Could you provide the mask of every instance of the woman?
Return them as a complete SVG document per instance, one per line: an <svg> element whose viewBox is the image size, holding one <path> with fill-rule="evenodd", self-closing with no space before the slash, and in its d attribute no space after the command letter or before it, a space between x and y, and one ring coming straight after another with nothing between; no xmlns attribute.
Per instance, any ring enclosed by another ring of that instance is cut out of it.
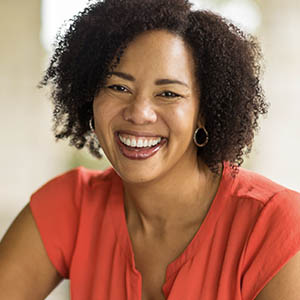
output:
<svg viewBox="0 0 300 300"><path fill-rule="evenodd" d="M69 138L72 145L81 148L86 145L95 156L100 157L100 146L114 167L103 172L77 168L55 178L34 193L29 204L18 216L1 243L0 252L0 299L43 299L64 278L71 278L71 298L76 300L111 299L173 300L177 299L232 300L298 299L300 295L300 227L300 198L298 193L289 190L261 176L240 168L243 154L250 151L259 115L266 113L267 108L259 80L259 48L254 40L220 17L205 11L193 11L188 1L136 0L105 0L91 5L76 17L65 34L57 38L56 50L41 85L53 84L55 134L58 139Z"/></svg>

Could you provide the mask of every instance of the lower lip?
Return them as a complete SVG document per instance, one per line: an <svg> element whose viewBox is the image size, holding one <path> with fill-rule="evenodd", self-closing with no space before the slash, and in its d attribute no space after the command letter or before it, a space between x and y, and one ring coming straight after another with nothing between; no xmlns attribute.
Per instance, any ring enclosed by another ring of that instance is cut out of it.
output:
<svg viewBox="0 0 300 300"><path fill-rule="evenodd" d="M120 135L116 134L116 141L118 145L121 152L126 158L134 160L144 160L149 158L156 154L163 146L167 141L164 137L161 141L161 142L154 146L145 148L129 147L125 145L120 141L119 136Z"/></svg>

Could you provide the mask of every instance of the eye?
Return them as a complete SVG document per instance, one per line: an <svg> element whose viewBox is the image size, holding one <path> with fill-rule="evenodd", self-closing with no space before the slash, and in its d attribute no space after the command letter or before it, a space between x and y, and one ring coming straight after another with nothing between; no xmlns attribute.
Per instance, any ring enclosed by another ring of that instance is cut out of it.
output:
<svg viewBox="0 0 300 300"><path fill-rule="evenodd" d="M166 98L176 98L181 97L180 95L170 91L165 91L159 95Z"/></svg>
<svg viewBox="0 0 300 300"><path fill-rule="evenodd" d="M108 88L118 92L124 93L129 92L129 90L123 86L119 85L110 85L112 86L108 86Z"/></svg>

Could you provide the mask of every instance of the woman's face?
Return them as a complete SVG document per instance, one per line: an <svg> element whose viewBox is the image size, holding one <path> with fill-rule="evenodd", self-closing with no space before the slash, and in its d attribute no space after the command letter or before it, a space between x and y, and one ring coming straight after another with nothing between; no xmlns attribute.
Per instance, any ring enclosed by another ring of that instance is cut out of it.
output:
<svg viewBox="0 0 300 300"><path fill-rule="evenodd" d="M194 168L197 161L197 150L192 138L195 128L202 124L198 123L199 106L199 94L197 90L194 72L194 64L191 51L180 37L166 31L150 31L142 34L129 44L118 65L104 87L95 99L93 104L95 124L95 130L101 146L112 165L125 182L135 183L155 181L169 174L175 175L190 167Z"/></svg>

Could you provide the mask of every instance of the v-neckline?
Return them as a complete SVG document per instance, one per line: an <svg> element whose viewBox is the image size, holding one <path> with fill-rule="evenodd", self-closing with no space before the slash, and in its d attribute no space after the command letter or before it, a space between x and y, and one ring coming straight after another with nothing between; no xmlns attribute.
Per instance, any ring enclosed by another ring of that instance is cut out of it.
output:
<svg viewBox="0 0 300 300"><path fill-rule="evenodd" d="M231 185L233 181L233 177L231 176L229 163L225 162L223 165L222 177L216 194L206 215L202 223L193 238L180 255L168 265L166 272L165 285L171 275L179 270L183 264L196 255L199 249L199 244L205 243L205 240L210 237L228 199L228 195L230 195ZM118 241L124 253L129 259L133 272L140 277L140 272L136 269L133 248L128 229L126 220L125 209L123 185L122 181L115 171L114 172L108 204L112 215L112 221L114 225Z"/></svg>

